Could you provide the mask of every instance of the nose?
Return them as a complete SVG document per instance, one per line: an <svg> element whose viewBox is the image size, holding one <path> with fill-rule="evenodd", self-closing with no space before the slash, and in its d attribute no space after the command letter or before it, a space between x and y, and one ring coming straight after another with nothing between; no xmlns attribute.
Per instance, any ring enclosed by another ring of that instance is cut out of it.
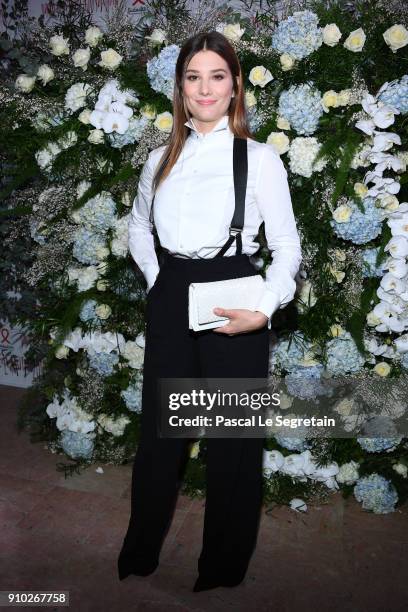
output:
<svg viewBox="0 0 408 612"><path fill-rule="evenodd" d="M203 79L201 82L200 89L200 94L202 95L206 95L210 92L209 85L207 81Z"/></svg>

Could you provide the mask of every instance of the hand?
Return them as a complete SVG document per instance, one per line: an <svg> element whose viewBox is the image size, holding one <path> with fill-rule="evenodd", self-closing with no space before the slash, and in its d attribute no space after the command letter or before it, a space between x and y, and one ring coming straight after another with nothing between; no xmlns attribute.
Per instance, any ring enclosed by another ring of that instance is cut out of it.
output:
<svg viewBox="0 0 408 612"><path fill-rule="evenodd" d="M227 316L231 321L222 327L213 328L213 332L226 334L231 336L240 333L246 333L263 327L268 323L268 318L266 315L259 311L254 312L247 309L225 309L217 307L213 309L214 313L221 316Z"/></svg>

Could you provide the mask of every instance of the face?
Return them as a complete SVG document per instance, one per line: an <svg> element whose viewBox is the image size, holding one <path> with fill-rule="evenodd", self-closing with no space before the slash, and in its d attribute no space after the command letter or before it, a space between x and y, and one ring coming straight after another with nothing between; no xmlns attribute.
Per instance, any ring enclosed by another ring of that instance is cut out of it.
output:
<svg viewBox="0 0 408 612"><path fill-rule="evenodd" d="M233 77L226 61L218 54L210 50L201 50L194 55L188 64L183 85L183 94L188 109L197 128L203 133L211 131L222 116L227 114L233 92Z"/></svg>

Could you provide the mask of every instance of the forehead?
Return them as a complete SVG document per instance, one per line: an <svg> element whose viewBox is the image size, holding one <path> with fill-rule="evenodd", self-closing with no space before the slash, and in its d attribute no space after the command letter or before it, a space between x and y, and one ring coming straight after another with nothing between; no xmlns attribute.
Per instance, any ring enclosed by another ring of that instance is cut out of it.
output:
<svg viewBox="0 0 408 612"><path fill-rule="evenodd" d="M188 64L187 69L193 69L199 71L209 71L213 70L220 69L228 70L228 64L221 56L214 52L209 50L203 50L198 52L193 56Z"/></svg>

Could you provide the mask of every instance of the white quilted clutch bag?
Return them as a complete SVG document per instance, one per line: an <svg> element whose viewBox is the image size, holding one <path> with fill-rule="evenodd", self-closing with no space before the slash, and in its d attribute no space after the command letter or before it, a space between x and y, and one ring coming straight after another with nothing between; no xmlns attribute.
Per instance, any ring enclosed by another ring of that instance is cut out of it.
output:
<svg viewBox="0 0 408 612"><path fill-rule="evenodd" d="M228 309L248 309L254 311L259 303L265 291L263 277L259 274L250 276L219 281L190 283L189 288L189 328L197 331L224 326L229 322L229 318L214 314L213 309L217 307Z"/></svg>

